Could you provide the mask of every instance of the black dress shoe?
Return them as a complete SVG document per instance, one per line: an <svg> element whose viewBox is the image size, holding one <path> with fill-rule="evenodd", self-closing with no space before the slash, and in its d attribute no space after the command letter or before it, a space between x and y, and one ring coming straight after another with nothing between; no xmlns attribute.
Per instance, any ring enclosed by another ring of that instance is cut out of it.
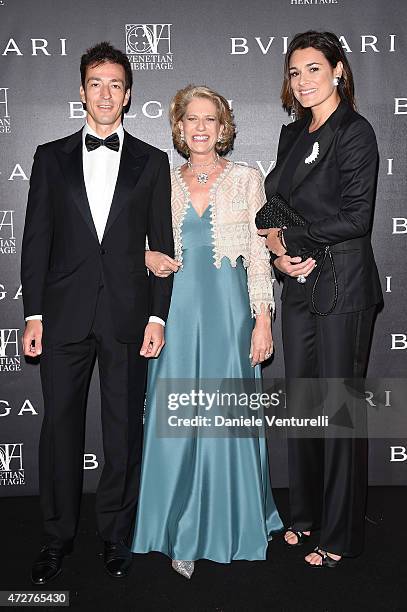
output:
<svg viewBox="0 0 407 612"><path fill-rule="evenodd" d="M34 584L42 585L47 583L58 576L62 570L62 561L65 555L64 549L59 548L55 548L44 546L32 567L31 575L31 579Z"/></svg>
<svg viewBox="0 0 407 612"><path fill-rule="evenodd" d="M114 578L122 578L127 576L132 562L132 554L128 547L122 542L112 543L114 542L105 542L104 547L104 562L107 573Z"/></svg>

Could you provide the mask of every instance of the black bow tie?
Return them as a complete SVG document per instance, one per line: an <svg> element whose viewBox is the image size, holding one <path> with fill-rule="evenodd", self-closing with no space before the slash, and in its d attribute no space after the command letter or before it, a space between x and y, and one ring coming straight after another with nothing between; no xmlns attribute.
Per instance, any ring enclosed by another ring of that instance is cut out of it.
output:
<svg viewBox="0 0 407 612"><path fill-rule="evenodd" d="M120 142L118 134L114 133L110 135L105 139L101 139L94 136L88 133L85 138L85 144L88 151L92 151L102 146L106 146L107 148L118 152L120 147Z"/></svg>

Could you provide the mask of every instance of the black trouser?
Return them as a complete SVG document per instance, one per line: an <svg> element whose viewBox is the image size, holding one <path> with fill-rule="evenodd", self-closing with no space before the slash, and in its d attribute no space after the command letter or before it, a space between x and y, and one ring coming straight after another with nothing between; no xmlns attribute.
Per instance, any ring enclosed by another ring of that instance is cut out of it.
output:
<svg viewBox="0 0 407 612"><path fill-rule="evenodd" d="M288 457L291 518L293 529L303 531L321 529L319 545L322 549L336 554L357 555L363 550L364 523L367 483L367 437L331 437L327 436L322 438L292 437L288 439ZM369 351L371 334L377 306L358 312L324 316L316 315L310 312L304 286L289 280L290 284L282 308L282 327L286 378L362 378L365 374ZM295 380L287 395L287 404L308 401L295 392ZM297 412L293 404L293 412Z"/></svg>
<svg viewBox="0 0 407 612"><path fill-rule="evenodd" d="M102 288L99 294L92 330L85 340L75 343L59 343L47 341L45 329L43 353L41 359L41 375L44 399L44 415L39 448L40 493L46 541L52 545L70 548L77 529L82 489L85 422L87 398L90 379L96 356L98 360L100 380L102 430L103 435L104 465L96 495L96 510L99 533L104 540L115 542L129 539L133 526L138 495L142 442L142 420L147 360L139 355L141 345L119 343L115 337L106 294Z"/></svg>

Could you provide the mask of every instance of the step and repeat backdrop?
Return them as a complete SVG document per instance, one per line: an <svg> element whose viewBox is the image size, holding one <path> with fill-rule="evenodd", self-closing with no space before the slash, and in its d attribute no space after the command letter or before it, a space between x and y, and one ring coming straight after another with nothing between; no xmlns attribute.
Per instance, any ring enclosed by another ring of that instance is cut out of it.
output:
<svg viewBox="0 0 407 612"><path fill-rule="evenodd" d="M385 298L384 308L378 315L372 346L368 377L404 378L407 363L406 278L407 219L406 148L407 127L406 42L407 6L404 0L236 0L227 3L204 0L196 4L185 0L157 0L150 2L92 0L64 2L60 0L0 0L0 496L30 495L38 492L37 451L43 409L38 364L27 362L21 353L21 337L24 326L19 267L26 202L33 155L37 145L69 134L81 128L85 117L79 97L79 64L81 54L92 44L106 39L127 53L135 74L131 109L124 121L127 131L167 152L171 166L182 162L173 149L167 115L169 102L177 90L189 83L206 84L225 95L233 109L239 131L231 158L258 168L265 176L274 165L281 123L290 121L279 101L284 55L292 35L308 29L331 30L339 36L354 71L358 109L373 124L379 142L380 164L373 241ZM370 483L375 484L407 484L407 415L391 438L378 436L370 442ZM91 383L88 406L86 452L84 459L85 490L94 491L103 465L97 367ZM277 486L287 486L285 440L277 439L270 444L273 482ZM278 309L274 330L276 348L274 362L267 367L267 378L284 376ZM392 418L391 402L387 402L388 420ZM275 283L278 305L280 289Z"/></svg>

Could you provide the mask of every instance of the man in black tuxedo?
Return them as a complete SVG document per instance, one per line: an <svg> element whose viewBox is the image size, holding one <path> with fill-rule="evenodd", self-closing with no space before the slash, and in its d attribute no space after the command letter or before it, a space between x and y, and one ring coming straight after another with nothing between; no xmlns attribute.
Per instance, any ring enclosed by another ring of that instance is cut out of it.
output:
<svg viewBox="0 0 407 612"><path fill-rule="evenodd" d="M44 416L39 449L40 495L44 522L45 544L32 569L32 581L42 585L60 573L64 555L71 551L77 529L82 488L85 416L88 386L96 356L100 372L101 413L105 461L97 492L96 505L98 528L105 545L105 566L110 576L121 577L128 573L131 557L128 546L135 517L142 443L142 415L147 359L158 356L164 344L164 327L171 299L172 277L160 278L147 274L144 261L146 236L151 248L173 256L169 165L165 153L131 136L122 128L122 116L130 104L132 73L128 58L108 43L99 43L81 58L81 98L88 114L85 127L73 135L39 146L34 157L22 248L22 281L26 326L23 339L25 356L41 356L41 376L44 400Z"/></svg>

